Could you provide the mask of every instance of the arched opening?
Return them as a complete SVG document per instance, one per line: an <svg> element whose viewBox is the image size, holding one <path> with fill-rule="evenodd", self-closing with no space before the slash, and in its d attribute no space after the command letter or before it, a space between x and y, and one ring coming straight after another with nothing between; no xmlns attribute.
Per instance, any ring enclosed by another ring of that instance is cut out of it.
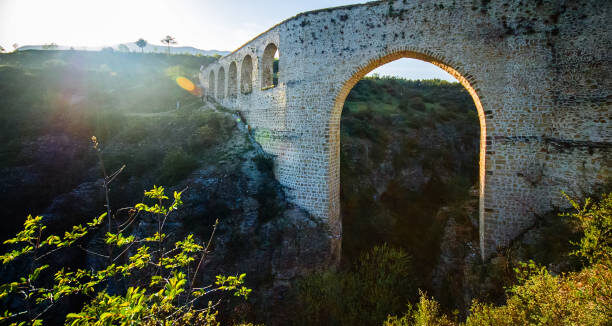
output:
<svg viewBox="0 0 612 326"><path fill-rule="evenodd" d="M217 96L219 99L223 99L225 96L225 72L223 67L221 67L218 72L217 94Z"/></svg>
<svg viewBox="0 0 612 326"><path fill-rule="evenodd" d="M232 98L237 96L237 86L238 88L237 81L237 65L235 61L234 61L230 64L229 68L228 77L228 95L231 99Z"/></svg>
<svg viewBox="0 0 612 326"><path fill-rule="evenodd" d="M215 97L215 78L214 71L211 70L209 74L209 80L208 84L209 96L214 97Z"/></svg>
<svg viewBox="0 0 612 326"><path fill-rule="evenodd" d="M242 62L241 69L241 74L240 78L241 82L241 91L244 95L252 92L252 74L253 68L252 59L250 55L246 55Z"/></svg>
<svg viewBox="0 0 612 326"><path fill-rule="evenodd" d="M397 222L400 215L419 215L430 230L441 225L434 225L435 220L449 213L432 206L432 202L414 203L433 193L440 197L449 194L453 189L446 186L461 182L461 195L466 194L474 205L473 216L462 222L474 224L474 242L479 242L481 254L484 249L484 194L485 176L486 124L483 108L473 84L448 64L430 56L410 51L400 51L374 59L358 70L347 80L337 95L329 124L330 164L330 190L332 206L336 203L341 210L342 222L336 222L343 229L342 246L343 254L357 245L346 243L351 232L354 242L364 243L367 236L373 232L372 226L376 224L386 227L384 231L394 235L398 243L411 236L413 244L428 235L421 234L400 233L410 228ZM417 59L437 66L455 78L459 83L405 81L401 79L372 77L360 82L368 73L381 66L402 58ZM461 167L471 169L471 180L453 180L456 176L451 173L463 151L470 152L470 147L473 152L470 161ZM360 230L350 230L352 221L345 213L347 200L352 200L353 210L374 220ZM358 179L354 184L365 189L358 197L347 198L344 179L346 175ZM363 201L383 202L385 211L377 216L363 210ZM452 149L450 144L462 137L462 133L472 136L472 147L462 143ZM369 170L378 169L376 173L388 173L369 182L364 175ZM460 128L450 128L449 122L461 120L470 121ZM368 106L360 102L371 101L372 97L376 97L376 104ZM357 139L351 143L345 141L346 133ZM444 233L444 228L434 230L440 238ZM423 219L425 212L429 214L430 222ZM346 167L347 160L352 160L353 167ZM477 198L469 198L470 193L477 193ZM351 151L358 154L357 158L350 156ZM478 184L475 191L470 191L471 186ZM408 196L401 192L411 188ZM420 160L419 164L410 163L413 160ZM457 112L443 106L452 106ZM446 178L444 182L437 182L442 178ZM420 183L414 180L427 180ZM352 90L360 92L353 95Z"/></svg>
<svg viewBox="0 0 612 326"><path fill-rule="evenodd" d="M278 64L279 54L277 46L273 43L271 43L266 46L262 57L261 80L261 87L263 90L267 89L272 88L278 85L278 74L279 68Z"/></svg>

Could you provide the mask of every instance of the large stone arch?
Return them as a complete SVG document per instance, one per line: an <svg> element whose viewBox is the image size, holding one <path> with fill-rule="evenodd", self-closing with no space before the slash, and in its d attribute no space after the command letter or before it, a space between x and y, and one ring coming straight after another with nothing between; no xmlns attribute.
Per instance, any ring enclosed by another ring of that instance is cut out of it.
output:
<svg viewBox="0 0 612 326"><path fill-rule="evenodd" d="M209 74L208 81L208 88L209 94L211 97L215 97L215 75L214 71L211 70Z"/></svg>
<svg viewBox="0 0 612 326"><path fill-rule="evenodd" d="M237 65L235 61L232 61L230 64L228 74L228 97L233 98L237 96L238 84Z"/></svg>
<svg viewBox="0 0 612 326"><path fill-rule="evenodd" d="M261 88L266 89L271 88L276 86L274 82L274 65L275 55L279 48L273 43L269 43L265 48L261 60L261 69L260 67L261 75Z"/></svg>
<svg viewBox="0 0 612 326"><path fill-rule="evenodd" d="M333 207L338 211L334 215L340 216L339 206L340 196L340 125L341 115L345 100L352 89L361 79L374 69L391 62L403 58L416 59L430 63L446 71L460 82L472 97L477 111L480 127L479 154L479 232L480 250L484 253L485 233L484 206L485 202L486 160L486 119L481 101L473 85L475 81L470 82L448 62L444 62L432 56L409 50L396 50L388 53L384 52L370 59L366 59L365 66L355 67L355 73L343 83L336 97L331 113L327 129L330 148L330 171L329 193L335 203L339 203ZM340 218L336 223L341 224ZM341 229L341 225L335 227Z"/></svg>
<svg viewBox="0 0 612 326"><path fill-rule="evenodd" d="M536 215L569 204L559 193L564 190L577 197L586 195L608 180L611 173L610 151L612 144L610 129L612 54L612 35L609 31L608 16L612 3L593 0L578 0L561 4L557 1L390 0L318 10L299 14L274 26L204 69L200 76L201 83L214 94L214 83L206 83L208 74L236 60L239 69L241 90L244 83L257 85L240 94L236 100L222 99L220 103L240 111L254 131L263 131L266 136L261 148L274 156L276 177L285 188L287 198L329 227L330 257L339 257L342 234L338 198L337 132L342 102L352 86L365 72L392 59L407 56L430 62L455 75L475 99L482 127L480 154L480 244L482 257L490 257L497 248L504 247L534 223ZM282 54L282 74L277 87L265 90L258 86L262 74L261 59L267 46L274 43ZM249 69L243 69L246 57L251 58Z"/></svg>
<svg viewBox="0 0 612 326"><path fill-rule="evenodd" d="M251 56L247 54L242 60L241 69L240 82L241 80L241 92L244 94L248 94L252 92L253 88L253 60Z"/></svg>
<svg viewBox="0 0 612 326"><path fill-rule="evenodd" d="M222 100L225 96L225 69L224 67L220 67L218 71L218 77L217 75L218 80L217 85L217 97Z"/></svg>

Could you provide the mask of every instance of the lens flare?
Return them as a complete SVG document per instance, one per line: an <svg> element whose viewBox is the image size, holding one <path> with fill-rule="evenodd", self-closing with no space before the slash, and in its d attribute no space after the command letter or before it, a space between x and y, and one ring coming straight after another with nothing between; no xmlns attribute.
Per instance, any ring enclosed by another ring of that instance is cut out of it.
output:
<svg viewBox="0 0 612 326"><path fill-rule="evenodd" d="M176 80L177 84L182 88L188 91L189 92L191 92L195 90L195 86L193 82L186 78L181 76L180 76L176 78Z"/></svg>
<svg viewBox="0 0 612 326"><path fill-rule="evenodd" d="M192 81L185 77L181 76L180 76L176 78L176 82L179 86L187 91L193 95L198 97L202 95L202 90L193 83Z"/></svg>

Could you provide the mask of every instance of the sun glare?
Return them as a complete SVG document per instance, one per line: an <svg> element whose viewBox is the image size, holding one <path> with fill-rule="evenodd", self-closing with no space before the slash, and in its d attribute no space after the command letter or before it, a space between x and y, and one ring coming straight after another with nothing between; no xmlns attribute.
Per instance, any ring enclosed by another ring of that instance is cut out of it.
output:
<svg viewBox="0 0 612 326"><path fill-rule="evenodd" d="M193 82L192 82L188 79L184 77L181 76L176 78L176 81L179 86L188 91L191 92L195 89L195 86Z"/></svg>
<svg viewBox="0 0 612 326"><path fill-rule="evenodd" d="M181 76L180 76L176 78L176 82L179 86L195 96L201 96L201 92L200 88L196 87L196 86L192 81L185 77Z"/></svg>

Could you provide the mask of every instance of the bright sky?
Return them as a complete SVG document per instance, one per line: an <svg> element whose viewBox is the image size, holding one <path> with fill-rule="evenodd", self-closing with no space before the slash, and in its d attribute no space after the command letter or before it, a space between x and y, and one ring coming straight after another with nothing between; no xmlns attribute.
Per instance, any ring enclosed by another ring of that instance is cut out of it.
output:
<svg viewBox="0 0 612 326"><path fill-rule="evenodd" d="M191 0L5 0L0 0L0 45L7 50L12 50L12 44L27 45L39 45L53 42L60 45L73 46L106 46L121 43L133 42L139 38L143 38L151 43L158 44L165 35L173 35L180 45L191 46L202 49L234 50L252 38L285 19L304 11L351 4L361 2L354 0ZM384 66L374 71L382 75L394 75L410 78L437 78L453 80L451 76L434 66L417 60L402 59Z"/></svg>

